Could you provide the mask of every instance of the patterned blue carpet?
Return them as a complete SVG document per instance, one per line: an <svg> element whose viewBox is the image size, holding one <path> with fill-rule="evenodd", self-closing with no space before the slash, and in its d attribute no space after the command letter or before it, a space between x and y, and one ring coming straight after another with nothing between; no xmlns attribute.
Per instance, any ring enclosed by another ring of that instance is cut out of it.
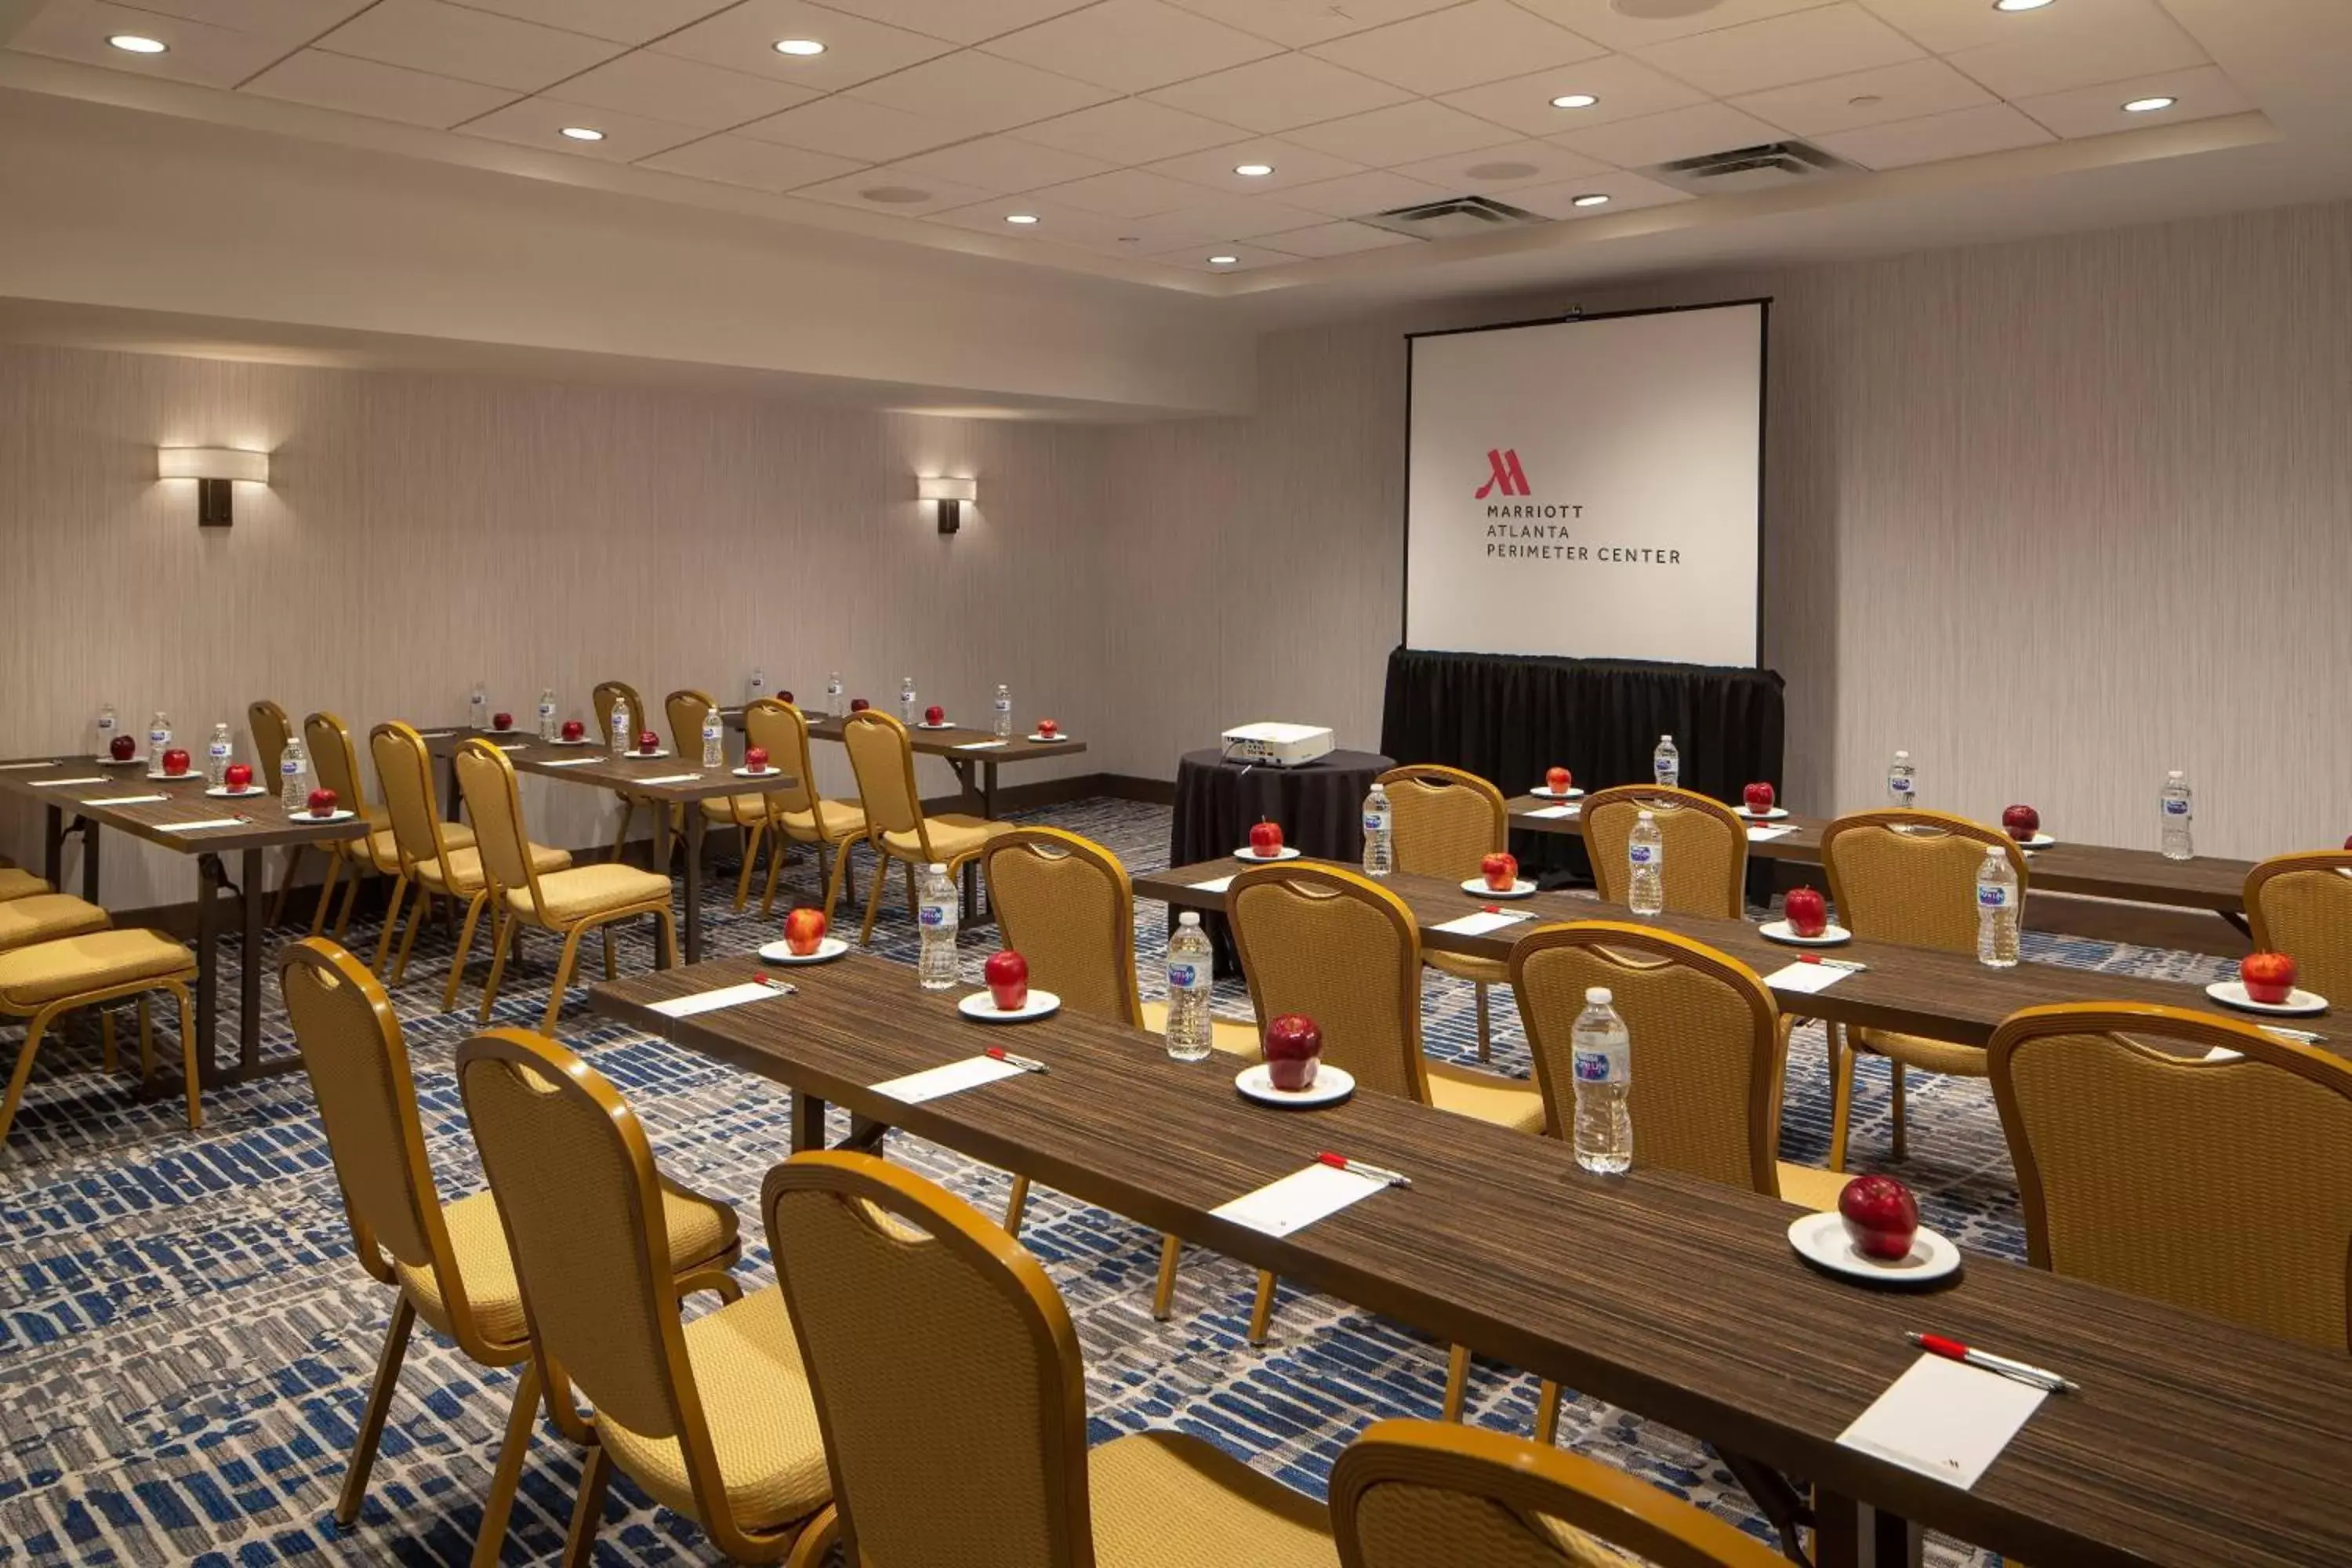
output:
<svg viewBox="0 0 2352 1568"><path fill-rule="evenodd" d="M360 1527L341 1535L330 1514L392 1304L353 1259L326 1145L299 1074L208 1094L205 1131L191 1135L174 1101L143 1105L98 1074L94 1022L50 1044L0 1164L0 1565L465 1563L511 1390L506 1373L483 1373L422 1328L413 1342ZM1187 1252L1173 1321L1150 1317L1157 1236L1118 1217L1040 1189L1023 1235L1066 1298L1086 1353L1096 1439L1149 1428L1179 1428L1217 1442L1282 1481L1319 1495L1337 1453L1369 1420L1437 1412L1445 1347L1339 1301L1286 1289L1268 1348L1245 1343L1251 1271L1198 1248ZM588 1016L578 990L559 1032L631 1098L669 1175L734 1202L746 1219L747 1277L772 1279L755 1215L761 1176L788 1148L787 1097L780 1089ZM1900 1173L1920 1192L1927 1222L1977 1250L2019 1258L2023 1242L2009 1163L1984 1082L1913 1076L1910 1155ZM416 1065L428 1144L446 1198L480 1185L449 1065L478 1000L479 958L457 1014L436 1015L452 942L438 926L422 938L397 1003ZM1728 1475L1686 1436L1615 1407L1578 1400L1563 1410L1561 1439L1767 1535ZM546 1563L558 1552L579 1471L571 1447L543 1426L526 1468L504 1561ZM720 1562L696 1529L615 1479L595 1561L616 1566ZM1166 864L1167 811L1101 799L1038 815L1106 843L1138 870ZM1826 1147L1830 1107L1818 1028L1800 1029L1790 1054L1782 1157L1819 1164ZM2202 981L2226 967L2205 957L2028 935L2030 960ZM1537 1385L1507 1367L1478 1365L1469 1418L1505 1430L1530 1430ZM998 1213L1006 1177L900 1135L891 1155ZM1475 1061L1471 987L1432 973L1426 994L1430 1049ZM1855 1109L1854 1168L1883 1167L1887 1143L1885 1069L1866 1063ZM551 976L551 951L542 942L500 999L498 1022L536 1027ZM743 952L772 937L772 922L731 916L714 896L709 952ZM1165 909L1146 903L1137 912L1147 996L1164 941ZM887 900L876 950L911 963L913 926ZM1497 1005L1496 1067L1529 1071L1515 1014ZM1937 1568L1994 1561L1952 1542L1930 1542ZM786 874L799 900L818 894L805 855ZM1246 993L1223 983L1218 1011L1246 1019ZM269 1049L291 1051L270 984ZM623 963L647 966L650 943L633 936ZM235 985L226 985L224 1031L234 1038ZM354 925L351 945L370 953L375 930ZM964 943L975 983L984 934Z"/></svg>

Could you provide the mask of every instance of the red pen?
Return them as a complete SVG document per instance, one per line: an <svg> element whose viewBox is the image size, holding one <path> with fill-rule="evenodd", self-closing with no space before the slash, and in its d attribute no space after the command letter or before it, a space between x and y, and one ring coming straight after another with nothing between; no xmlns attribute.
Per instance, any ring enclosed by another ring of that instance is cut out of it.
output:
<svg viewBox="0 0 2352 1568"><path fill-rule="evenodd" d="M763 973L754 974L754 982L774 993L789 995L797 994L796 987L790 984L777 980Z"/></svg>
<svg viewBox="0 0 2352 1568"><path fill-rule="evenodd" d="M2053 1392L2076 1392L2078 1385L2057 1373L1975 1349L1942 1336L1910 1331L1906 1338L1926 1352L1988 1371Z"/></svg>
<svg viewBox="0 0 2352 1568"><path fill-rule="evenodd" d="M1044 1073L1048 1070L1046 1064L1036 1059L1013 1054L1000 1047L991 1047L982 1053L990 1058L1016 1068L1025 1072Z"/></svg>
<svg viewBox="0 0 2352 1568"><path fill-rule="evenodd" d="M1324 1151L1317 1156L1319 1163L1391 1186L1410 1188L1412 1184L1409 1177L1396 1171L1351 1160L1335 1152Z"/></svg>

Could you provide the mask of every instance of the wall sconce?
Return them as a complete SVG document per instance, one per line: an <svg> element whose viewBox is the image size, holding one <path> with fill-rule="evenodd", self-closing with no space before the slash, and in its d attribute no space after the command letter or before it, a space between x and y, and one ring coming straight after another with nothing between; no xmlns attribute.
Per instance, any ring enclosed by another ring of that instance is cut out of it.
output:
<svg viewBox="0 0 2352 1568"><path fill-rule="evenodd" d="M937 477L918 477L919 500L937 502L938 530L940 533L952 535L960 531L961 504L966 501L976 501L976 479L969 478Z"/></svg>
<svg viewBox="0 0 2352 1568"><path fill-rule="evenodd" d="M268 482L269 457L267 453L224 448L185 447L160 447L158 453L158 479L194 479L198 481L199 523L203 526L229 526L233 522L230 481Z"/></svg>

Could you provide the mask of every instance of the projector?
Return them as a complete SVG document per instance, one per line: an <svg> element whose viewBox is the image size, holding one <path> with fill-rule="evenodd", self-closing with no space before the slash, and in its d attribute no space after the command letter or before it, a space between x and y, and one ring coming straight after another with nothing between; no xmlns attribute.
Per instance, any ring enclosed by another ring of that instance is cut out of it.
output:
<svg viewBox="0 0 2352 1568"><path fill-rule="evenodd" d="M1226 730L1222 736L1226 759L1248 763L1284 767L1303 765L1318 760L1334 750L1332 731L1327 727L1276 722L1255 722Z"/></svg>

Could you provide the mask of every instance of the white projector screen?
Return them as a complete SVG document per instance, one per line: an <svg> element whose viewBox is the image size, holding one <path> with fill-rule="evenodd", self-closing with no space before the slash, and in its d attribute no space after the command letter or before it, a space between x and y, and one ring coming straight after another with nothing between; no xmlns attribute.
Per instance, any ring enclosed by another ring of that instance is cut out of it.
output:
<svg viewBox="0 0 2352 1568"><path fill-rule="evenodd" d="M1411 337L1403 642L1412 648L1641 659L1751 668L1759 661L1763 372L1768 300L1596 316Z"/></svg>

